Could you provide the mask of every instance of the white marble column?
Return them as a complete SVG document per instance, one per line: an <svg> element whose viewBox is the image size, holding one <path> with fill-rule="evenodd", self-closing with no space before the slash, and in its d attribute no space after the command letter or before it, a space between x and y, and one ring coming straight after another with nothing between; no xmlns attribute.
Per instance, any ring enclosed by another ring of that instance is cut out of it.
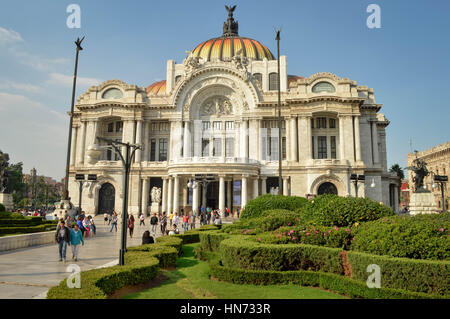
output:
<svg viewBox="0 0 450 319"><path fill-rule="evenodd" d="M241 148L240 157L244 158L248 158L249 157L248 140L248 120L243 119L241 123L241 129L240 133L241 143Z"/></svg>
<svg viewBox="0 0 450 319"><path fill-rule="evenodd" d="M234 140L235 144L234 155L235 158L239 158L242 157L240 151L240 145L241 141L240 136L240 127L242 124L241 122L237 122L237 120L234 124Z"/></svg>
<svg viewBox="0 0 450 319"><path fill-rule="evenodd" d="M285 133L286 131L286 159L287 161L291 161L292 159L292 150L291 143L292 139L291 124L291 119L290 117L286 117L285 120L285 124L286 128Z"/></svg>
<svg viewBox="0 0 450 319"><path fill-rule="evenodd" d="M379 156L378 143L378 139L377 126L375 121L371 122L372 135L373 149L373 154L374 164L379 163Z"/></svg>
<svg viewBox="0 0 450 319"><path fill-rule="evenodd" d="M207 191L205 184L202 184L202 205L206 210L206 189Z"/></svg>
<svg viewBox="0 0 450 319"><path fill-rule="evenodd" d="M289 184L289 177L285 176L284 178L283 176L283 195L288 196L289 194L289 188L288 190Z"/></svg>
<svg viewBox="0 0 450 319"><path fill-rule="evenodd" d="M142 127L143 125L142 120L137 120L136 133L136 144L139 144L141 147L142 149ZM140 163L142 159L141 158L141 149L137 149L135 153L135 163Z"/></svg>
<svg viewBox="0 0 450 319"><path fill-rule="evenodd" d="M341 116L339 116L339 152L341 161L346 159L345 154L345 146L344 127L344 118Z"/></svg>
<svg viewBox="0 0 450 319"><path fill-rule="evenodd" d="M298 150L299 156L299 160L305 160L312 159L311 130L311 117L305 116L299 116L298 119L298 135L297 133L298 138L299 152Z"/></svg>
<svg viewBox="0 0 450 319"><path fill-rule="evenodd" d="M192 207L193 212L198 214L199 210L199 189L200 185L198 184L193 188L193 192Z"/></svg>
<svg viewBox="0 0 450 319"><path fill-rule="evenodd" d="M168 213L167 203L168 201L168 182L168 178L166 177L162 177L163 181L162 198L162 212L164 212Z"/></svg>
<svg viewBox="0 0 450 319"><path fill-rule="evenodd" d="M146 216L148 215L148 210L149 202L148 204L149 198L149 177L145 177L143 178L142 189L142 199L141 204L142 202L141 211L143 215Z"/></svg>
<svg viewBox="0 0 450 319"><path fill-rule="evenodd" d="M298 160L298 138L297 121L297 117L292 117L290 122L290 128L291 132L290 136L291 140L290 144L291 146L291 160L297 162Z"/></svg>
<svg viewBox="0 0 450 319"><path fill-rule="evenodd" d="M265 177L261 177L261 195L263 195L267 193L267 186L266 181L267 183L267 177L263 176Z"/></svg>
<svg viewBox="0 0 450 319"><path fill-rule="evenodd" d="M81 123L81 127L79 143L79 149L77 153L78 153L78 161L77 159L78 164L83 164L84 162L85 147L86 137L86 126L87 126L85 121L82 121Z"/></svg>
<svg viewBox="0 0 450 319"><path fill-rule="evenodd" d="M259 196L259 181L257 176L253 181L253 198L255 198Z"/></svg>
<svg viewBox="0 0 450 319"><path fill-rule="evenodd" d="M173 211L179 213L179 201L180 181L180 177L177 175L175 175L174 178L174 182L173 201Z"/></svg>
<svg viewBox="0 0 450 319"><path fill-rule="evenodd" d="M355 116L354 120L355 134L355 139L356 161L361 161L361 148L360 137L360 133L359 116Z"/></svg>
<svg viewBox="0 0 450 319"><path fill-rule="evenodd" d="M172 211L173 213L173 180L170 176L169 178L168 183L168 187L167 204L167 212L169 215Z"/></svg>
<svg viewBox="0 0 450 319"><path fill-rule="evenodd" d="M144 128L143 140L144 148L142 154L142 160L145 161L149 161L150 159L150 140L151 122L149 121L145 121L144 124Z"/></svg>
<svg viewBox="0 0 450 319"><path fill-rule="evenodd" d="M183 157L186 158L190 157L192 156L191 147L191 136L190 121L186 120L185 122L184 120L184 127L183 146Z"/></svg>
<svg viewBox="0 0 450 319"><path fill-rule="evenodd" d="M247 190L247 177L246 175L242 175L241 192L241 208L242 210L245 206L247 202L248 191Z"/></svg>
<svg viewBox="0 0 450 319"><path fill-rule="evenodd" d="M224 216L225 202L225 177L223 176L219 176L219 208L221 216Z"/></svg>
<svg viewBox="0 0 450 319"><path fill-rule="evenodd" d="M76 152L77 138L78 128L77 126L73 126L72 129L72 135L71 148L70 161L70 165L73 166L75 165L76 157Z"/></svg>

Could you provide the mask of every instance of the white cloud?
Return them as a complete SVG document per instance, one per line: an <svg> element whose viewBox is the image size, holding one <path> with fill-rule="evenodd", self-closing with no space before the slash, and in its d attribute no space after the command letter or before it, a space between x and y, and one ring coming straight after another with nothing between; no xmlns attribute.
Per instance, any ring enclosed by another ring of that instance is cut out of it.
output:
<svg viewBox="0 0 450 319"><path fill-rule="evenodd" d="M23 40L20 34L17 32L13 30L8 30L4 28L0 27L0 44L5 44L17 42L23 42Z"/></svg>
<svg viewBox="0 0 450 319"><path fill-rule="evenodd" d="M64 86L71 87L73 84L73 76L71 76L59 73L50 73L50 78L47 82L47 83L52 84L56 84ZM93 78L81 77L77 77L77 85L84 87L88 87L100 84L102 81L98 79Z"/></svg>
<svg viewBox="0 0 450 319"><path fill-rule="evenodd" d="M69 59L63 58L45 58L32 54L28 52L23 49L21 49L14 47L9 47L9 52L16 58L18 62L22 64L33 68L39 71L49 71L54 69L63 66L68 63L69 63Z"/></svg>
<svg viewBox="0 0 450 319"><path fill-rule="evenodd" d="M23 161L25 170L37 167L41 174L58 178L64 175L66 143L68 130L68 116L52 110L40 103L21 95L0 92L0 125L1 151L9 153L12 162L16 162Z"/></svg>
<svg viewBox="0 0 450 319"><path fill-rule="evenodd" d="M31 84L25 83L18 83L13 81L7 80L0 80L0 90L5 90L10 91L10 90L23 92L28 93L36 94L43 93L43 89L39 86Z"/></svg>

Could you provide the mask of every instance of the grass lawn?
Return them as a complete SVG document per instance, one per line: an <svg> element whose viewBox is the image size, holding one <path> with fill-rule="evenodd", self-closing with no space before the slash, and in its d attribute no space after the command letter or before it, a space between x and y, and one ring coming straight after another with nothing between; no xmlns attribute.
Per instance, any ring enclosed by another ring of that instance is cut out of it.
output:
<svg viewBox="0 0 450 319"><path fill-rule="evenodd" d="M134 293L123 297L129 299L213 299L217 298L222 299L344 299L346 297L317 288L307 287L303 287L296 285L269 285L265 286L249 285L241 285L213 280L209 280L209 267L208 263L194 259L194 247L199 244L183 245L184 256L177 259L177 268L171 271L163 270L162 272L168 279L160 285L138 293Z"/></svg>

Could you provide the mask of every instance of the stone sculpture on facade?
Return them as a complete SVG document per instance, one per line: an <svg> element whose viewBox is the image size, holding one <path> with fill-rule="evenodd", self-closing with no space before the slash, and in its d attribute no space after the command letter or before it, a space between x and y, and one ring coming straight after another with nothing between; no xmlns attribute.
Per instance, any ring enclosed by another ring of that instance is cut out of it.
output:
<svg viewBox="0 0 450 319"><path fill-rule="evenodd" d="M161 188L157 187L153 187L150 194L151 196L151 214L155 213L158 214L160 213L161 193Z"/></svg>

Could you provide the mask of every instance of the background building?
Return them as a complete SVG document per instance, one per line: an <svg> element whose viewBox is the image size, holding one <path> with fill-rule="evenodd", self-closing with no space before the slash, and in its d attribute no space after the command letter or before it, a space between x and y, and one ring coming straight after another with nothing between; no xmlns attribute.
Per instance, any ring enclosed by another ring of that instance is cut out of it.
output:
<svg viewBox="0 0 450 319"><path fill-rule="evenodd" d="M436 206L440 211L442 208L442 195L440 185L437 183L433 189L433 179L434 175L443 175L448 176L450 169L450 141L420 152L412 153L407 153L408 166L412 166L414 158L419 158L427 163L427 167L431 174L424 179L424 187L433 192L436 202ZM445 187L444 192L446 204L446 208L448 209L450 203L448 190L449 190L448 182L444 183ZM410 182L412 180L413 174L410 170L408 173ZM412 186L410 189L410 194L414 191Z"/></svg>
<svg viewBox="0 0 450 319"><path fill-rule="evenodd" d="M69 187L72 200L77 206L78 185L74 180L75 173L97 174L101 188L91 187L83 193L83 209L91 213L120 211L122 196L122 164L113 149L104 150L101 161L90 165L87 149L94 144L98 144L97 136L143 145L136 153L130 176L130 213L148 212L150 204L150 191L154 186L162 189L161 211L198 210L201 205L222 209L227 207L234 211L245 206L247 201L278 187L277 60L268 48L256 40L239 36L237 23L231 14L223 26L223 35L197 44L181 65L170 59L167 64L166 80L154 83L145 88L127 84L118 80L111 80L92 87L78 98L73 121ZM318 73L308 77L288 75L286 56L280 56L280 81L282 105L282 143L283 187L285 195L307 196L311 194L334 193L342 196L355 195L354 185L350 181L350 174L364 174L367 180L359 185L358 194L398 209L399 178L387 171L386 130L389 122L380 111L382 105L376 103L373 89L330 73ZM209 174L215 180L194 188L186 187L196 174Z"/></svg>

